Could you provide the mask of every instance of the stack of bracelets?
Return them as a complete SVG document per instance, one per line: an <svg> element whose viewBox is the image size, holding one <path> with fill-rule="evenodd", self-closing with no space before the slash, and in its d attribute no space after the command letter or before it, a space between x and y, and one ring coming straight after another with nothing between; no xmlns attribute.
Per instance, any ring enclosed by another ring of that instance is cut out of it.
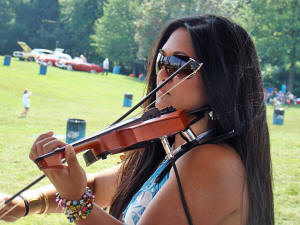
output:
<svg viewBox="0 0 300 225"><path fill-rule="evenodd" d="M47 194L43 193L45 192L41 192L37 194L39 195L33 194L29 194L28 196L24 197L21 195L19 195L21 199L23 199L25 207L25 212L24 216L36 214L42 214L46 213L49 207L49 200Z"/></svg>
<svg viewBox="0 0 300 225"><path fill-rule="evenodd" d="M90 214L93 207L93 203L95 199L95 196L93 195L91 190L87 187L85 192L80 200L72 200L62 199L58 193L56 195L56 201L60 207L62 207L64 213L67 217L70 222L81 219L86 219L87 215L89 215Z"/></svg>

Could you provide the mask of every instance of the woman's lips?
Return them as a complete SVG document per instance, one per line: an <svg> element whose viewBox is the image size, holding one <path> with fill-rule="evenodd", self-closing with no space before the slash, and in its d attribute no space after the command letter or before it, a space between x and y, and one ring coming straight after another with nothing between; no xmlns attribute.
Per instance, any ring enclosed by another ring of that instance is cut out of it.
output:
<svg viewBox="0 0 300 225"><path fill-rule="evenodd" d="M158 96L160 96L168 94L170 94L166 91L168 90L162 89L160 89L157 93Z"/></svg>

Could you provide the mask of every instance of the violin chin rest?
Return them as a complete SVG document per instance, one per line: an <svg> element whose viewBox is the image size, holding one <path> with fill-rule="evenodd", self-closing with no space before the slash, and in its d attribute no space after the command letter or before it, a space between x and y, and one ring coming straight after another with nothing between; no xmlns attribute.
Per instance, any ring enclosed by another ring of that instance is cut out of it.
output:
<svg viewBox="0 0 300 225"><path fill-rule="evenodd" d="M100 159L104 159L103 160L107 158L107 155L112 154L109 151L101 153L100 155L95 156L95 153L94 155L93 150L89 149L91 150L87 150L84 154L83 152L83 157L86 164L86 166L88 166L92 164Z"/></svg>
<svg viewBox="0 0 300 225"><path fill-rule="evenodd" d="M86 151L84 154L83 152L83 157L86 164L86 166L88 166L92 164L97 161L98 161L98 158L93 154L92 150L90 150Z"/></svg>

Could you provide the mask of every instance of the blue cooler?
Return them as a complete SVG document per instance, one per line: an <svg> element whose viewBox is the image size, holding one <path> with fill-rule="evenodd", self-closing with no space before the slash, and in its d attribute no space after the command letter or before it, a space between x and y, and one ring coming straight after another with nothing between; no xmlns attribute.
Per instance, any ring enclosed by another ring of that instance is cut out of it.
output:
<svg viewBox="0 0 300 225"><path fill-rule="evenodd" d="M116 66L114 66L113 71L114 74L120 74L120 67Z"/></svg>
<svg viewBox="0 0 300 225"><path fill-rule="evenodd" d="M123 106L126 107L131 107L132 103L133 95L130 93L125 93L124 95Z"/></svg>
<svg viewBox="0 0 300 225"><path fill-rule="evenodd" d="M39 74L42 75L46 75L47 71L47 65L42 63L40 65L40 70Z"/></svg>
<svg viewBox="0 0 300 225"><path fill-rule="evenodd" d="M276 108L278 109L274 109L273 118L273 124L278 125L283 125L284 117L284 109L282 108Z"/></svg>
<svg viewBox="0 0 300 225"><path fill-rule="evenodd" d="M9 66L11 61L11 56L9 55L5 55L4 60L4 66Z"/></svg>
<svg viewBox="0 0 300 225"><path fill-rule="evenodd" d="M71 143L85 137L86 123L86 121L81 119L68 119L67 123L66 138L66 143Z"/></svg>

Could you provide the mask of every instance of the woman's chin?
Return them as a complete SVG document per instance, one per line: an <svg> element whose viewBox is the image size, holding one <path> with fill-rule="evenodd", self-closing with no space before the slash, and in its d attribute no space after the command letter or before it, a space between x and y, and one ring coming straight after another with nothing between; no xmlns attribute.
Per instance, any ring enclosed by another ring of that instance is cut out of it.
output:
<svg viewBox="0 0 300 225"><path fill-rule="evenodd" d="M158 101L155 103L155 107L160 110L161 110L167 107L171 106L171 104L165 102L161 100L162 101Z"/></svg>

